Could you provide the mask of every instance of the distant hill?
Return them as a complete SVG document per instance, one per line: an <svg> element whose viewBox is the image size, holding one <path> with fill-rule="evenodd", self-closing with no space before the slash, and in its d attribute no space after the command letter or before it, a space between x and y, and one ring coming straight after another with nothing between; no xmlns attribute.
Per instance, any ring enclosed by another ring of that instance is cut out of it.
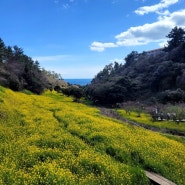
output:
<svg viewBox="0 0 185 185"><path fill-rule="evenodd" d="M170 39L168 42L168 47L162 48L157 49L140 53L136 51L132 51L125 59L125 64L112 63L108 65L101 71L96 75L92 82L88 87L88 96L95 102L101 104L113 104L126 101L147 101L160 102L164 103L171 102L180 102L185 101L185 36L184 38L185 32L182 28L175 27L168 36ZM182 31L180 37L175 37L179 34L179 30Z"/></svg>

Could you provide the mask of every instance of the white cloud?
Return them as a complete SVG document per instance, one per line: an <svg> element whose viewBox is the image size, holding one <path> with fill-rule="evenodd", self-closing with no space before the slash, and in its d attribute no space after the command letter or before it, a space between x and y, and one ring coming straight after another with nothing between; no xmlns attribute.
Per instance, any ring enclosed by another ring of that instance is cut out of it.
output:
<svg viewBox="0 0 185 185"><path fill-rule="evenodd" d="M168 45L167 40L167 38L165 41L165 39L161 42L159 42L159 46L160 48L164 47Z"/></svg>
<svg viewBox="0 0 185 185"><path fill-rule="evenodd" d="M115 37L117 40L117 45L122 46L126 46L143 45L147 44L151 42L156 42L160 43L165 41L166 39L166 35L170 32L173 27L177 26L181 27L185 27L185 9L180 11L175 12L168 16L163 16L156 22L149 24L145 24L141 26L136 27L132 27L130 28L126 31L119 34Z"/></svg>
<svg viewBox="0 0 185 185"><path fill-rule="evenodd" d="M164 39L165 39L166 34L167 34L172 26L174 25L167 21L167 22L160 21L152 24L146 24L142 26L134 27L129 28L128 30L119 34L115 37L117 40L117 45L122 46L132 46L141 45L145 45L151 42L160 42Z"/></svg>
<svg viewBox="0 0 185 185"><path fill-rule="evenodd" d="M135 11L136 14L142 15L147 14L152 12L156 12L158 13L159 11L169 7L171 5L175 4L180 0L161 0L159 3L151 6L145 6L141 7L136 10Z"/></svg>
<svg viewBox="0 0 185 185"><path fill-rule="evenodd" d="M180 27L185 28L185 9L182 10L174 12L169 15L168 14L168 13L165 14L160 16L156 22L149 24L145 24L140 26L132 27L131 27L127 30L115 36L116 41L114 42L116 43L109 43L93 42L91 46L91 50L102 52L103 51L107 48L125 46L130 46L145 45L151 43L159 43L159 46L163 46L167 39L166 36L171 30L172 28L176 26Z"/></svg>
<svg viewBox="0 0 185 185"><path fill-rule="evenodd" d="M163 16L171 15L170 14L169 10L166 10L162 12L158 11L157 14L159 15L158 19L162 19Z"/></svg>
<svg viewBox="0 0 185 185"><path fill-rule="evenodd" d="M101 52L105 50L106 48L110 48L117 47L117 45L113 43L109 42L110 43L103 43L95 41L91 44L90 48L92 51L96 51Z"/></svg>

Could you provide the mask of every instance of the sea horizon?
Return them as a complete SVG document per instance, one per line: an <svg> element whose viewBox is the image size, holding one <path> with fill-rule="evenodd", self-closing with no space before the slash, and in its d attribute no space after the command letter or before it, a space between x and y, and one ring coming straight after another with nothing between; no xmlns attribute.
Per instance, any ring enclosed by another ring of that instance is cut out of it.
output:
<svg viewBox="0 0 185 185"><path fill-rule="evenodd" d="M81 85L82 86L90 84L92 80L92 78L68 78L63 80L70 84L75 85Z"/></svg>

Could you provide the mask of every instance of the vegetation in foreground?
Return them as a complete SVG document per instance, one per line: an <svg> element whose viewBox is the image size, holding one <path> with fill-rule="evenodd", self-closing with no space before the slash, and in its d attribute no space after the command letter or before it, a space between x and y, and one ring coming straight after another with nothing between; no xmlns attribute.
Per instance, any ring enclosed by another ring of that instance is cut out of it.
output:
<svg viewBox="0 0 185 185"><path fill-rule="evenodd" d="M144 185L149 183L143 170L147 170L156 172L173 181L179 185L185 185L185 146L179 142L156 133L122 123L113 119L102 116L97 109L75 102L70 98L54 92L47 92L40 96L27 93L16 92L0 87L0 184L16 185L21 184L85 184L109 184L113 185L124 184L139 184Z"/></svg>

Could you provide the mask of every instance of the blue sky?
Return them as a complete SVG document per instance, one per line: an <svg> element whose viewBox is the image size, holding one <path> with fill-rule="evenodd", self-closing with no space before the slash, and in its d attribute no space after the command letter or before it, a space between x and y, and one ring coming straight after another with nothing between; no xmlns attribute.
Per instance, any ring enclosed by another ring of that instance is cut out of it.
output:
<svg viewBox="0 0 185 185"><path fill-rule="evenodd" d="M123 63L127 54L134 50L140 52L162 47L166 42L166 36L174 26L179 26L185 28L185 0L0 0L0 38L2 38L6 45L17 45L23 49L25 54L40 62L40 66L48 70L52 70L61 74L63 78L92 78L108 64L115 61Z"/></svg>

